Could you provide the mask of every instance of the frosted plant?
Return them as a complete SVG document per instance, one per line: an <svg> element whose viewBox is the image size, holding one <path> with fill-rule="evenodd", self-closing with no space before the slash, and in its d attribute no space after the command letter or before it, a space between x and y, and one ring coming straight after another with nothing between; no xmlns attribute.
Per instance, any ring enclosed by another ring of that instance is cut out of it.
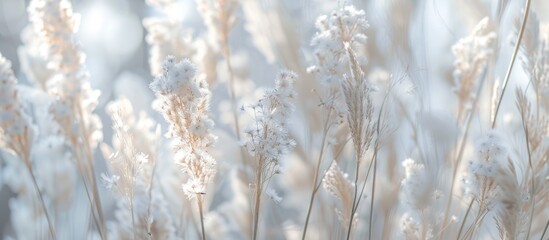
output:
<svg viewBox="0 0 549 240"><path fill-rule="evenodd" d="M348 178L348 174L342 172L337 163L334 161L328 170L323 180L323 185L324 189L333 196L337 198L341 203L341 209L335 209L338 219L343 226L348 227L351 218L353 201L353 190L354 184ZM353 218L353 224L355 224L358 219L356 212Z"/></svg>
<svg viewBox="0 0 549 240"><path fill-rule="evenodd" d="M211 94L205 81L196 77L196 68L188 59L177 62L173 56L168 56L163 65L163 73L155 78L150 87L158 97L158 103L155 107L157 111L161 112L166 120L170 124L167 136L173 139L172 145L174 153L175 162L181 166L183 172L188 176L188 180L183 186L183 190L189 199L197 198L200 213L202 230L202 237L205 239L202 209L203 196L206 192L206 186L214 177L216 170L216 162L209 152L217 137L211 133L214 123L209 116L209 102Z"/></svg>
<svg viewBox="0 0 549 240"><path fill-rule="evenodd" d="M83 64L85 58L74 36L79 27L80 15L73 13L71 3L66 0L32 0L28 8L29 18L39 39L42 51L47 60L47 66L56 73L46 83L47 92L56 99L49 110L57 124L60 133L64 135L72 147L73 156L76 160L77 167L89 188L87 188L90 204L93 209L92 213L98 225L100 236L105 239L105 230L103 212L97 187L97 181L93 172L93 152L98 143L102 140L101 121L93 112L98 104L99 91L93 90L87 80L88 74Z"/></svg>
<svg viewBox="0 0 549 240"><path fill-rule="evenodd" d="M297 77L295 73L287 71L283 71L277 77L274 89L268 89L263 97L255 104L246 107L247 110L251 110L251 114L254 118L255 122L253 127L246 129L245 132L248 137L245 145L251 155L255 157L258 161L256 162L257 166L263 167L263 173L267 173L264 179L268 179L272 173L278 172L279 168L279 161L283 155L291 151L295 145L295 141L291 139L288 133L288 123L290 114L294 111L294 105L289 101L296 96L292 86Z"/></svg>
<svg viewBox="0 0 549 240"><path fill-rule="evenodd" d="M367 39L365 32L369 27L364 10L358 10L353 6L345 6L344 8L334 11L329 15L324 15L317 18L316 25L317 31L311 43L315 50L314 51L316 63L307 69L309 72L313 73L323 82L327 84L334 84L337 86L344 73L348 73L349 66L346 61L347 55L347 51L344 46L347 45L354 51L358 51L364 47ZM357 60L361 65L366 63L365 56Z"/></svg>
<svg viewBox="0 0 549 240"><path fill-rule="evenodd" d="M265 95L255 104L243 108L243 110L248 110L255 121L252 126L245 130L245 134L247 138L244 144L250 155L254 157L255 179L254 218L253 239L257 238L259 215L261 196L264 190L264 186L273 175L280 172L280 161L282 157L293 149L296 143L289 135L288 128L289 116L294 110L294 106L290 101L296 94L293 89L293 82L298 78L295 73L288 71L282 71L278 76L275 82L275 88L266 90Z"/></svg>
<svg viewBox="0 0 549 240"><path fill-rule="evenodd" d="M464 116L472 107L470 101L476 98L475 93L475 88L477 85L477 81L481 78L484 71L490 58L494 53L495 42L497 37L496 33L491 30L490 22L488 18L484 18L477 24L469 36L461 39L452 47L452 52L455 56L454 65L454 70L453 74L455 85L455 91L458 97L458 120L463 121Z"/></svg>
<svg viewBox="0 0 549 240"><path fill-rule="evenodd" d="M210 132L213 127L213 122L208 115L209 100L210 94L206 83L195 78L195 66L186 59L176 63L174 57L168 56L165 61L163 67L163 73L154 80L150 85L151 88L159 98L160 102L156 107L164 116L170 125L167 135L175 140L173 144L175 155L175 161L183 167L183 171L190 176L190 181L182 187L189 198L194 198L198 194L205 194L205 189L206 185L215 174L215 161L208 152L208 148L215 142L216 137Z"/></svg>
<svg viewBox="0 0 549 240"><path fill-rule="evenodd" d="M47 220L50 233L52 238L56 238L55 230L46 205L43 195L40 190L33 168L33 164L31 158L31 151L36 133L34 128L31 124L31 120L24 111L18 96L18 92L16 88L17 81L11 68L11 62L6 59L0 53L0 139L1 147L6 149L14 154L21 160L28 172L32 180L33 185L39 197L42 209L40 215L43 214Z"/></svg>
<svg viewBox="0 0 549 240"><path fill-rule="evenodd" d="M65 0L33 0L29 6L28 10L30 18L36 33L39 37L42 50L48 61L48 67L57 73L47 83L48 92L59 99L62 104L66 104L68 108L79 116L77 120L83 125L82 131L88 132L88 140L92 150L101 139L101 135L100 131L101 127L100 122L96 116L90 113L96 108L99 91L92 90L90 85L87 80L88 74L83 65L85 57L74 37L74 35L78 30L80 15L72 13L72 7L69 1Z"/></svg>

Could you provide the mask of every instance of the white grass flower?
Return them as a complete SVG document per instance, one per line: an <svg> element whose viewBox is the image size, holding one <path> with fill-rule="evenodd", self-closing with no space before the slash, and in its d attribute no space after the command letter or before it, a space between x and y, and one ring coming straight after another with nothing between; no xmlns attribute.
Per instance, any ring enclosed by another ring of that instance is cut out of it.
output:
<svg viewBox="0 0 549 240"><path fill-rule="evenodd" d="M349 66L346 62L347 52L344 45L349 45L355 52L364 47L367 39L365 32L369 27L368 22L365 17L365 12L362 10L358 10L353 6L346 6L333 12L329 15L324 15L317 18L316 25L317 31L314 38L312 39L311 44L314 48L314 52L316 59L316 64L306 69L310 72L315 74L323 83L330 84L334 84L338 85L342 78L343 74L348 72ZM366 63L366 58L360 58L359 61L361 65Z"/></svg>
<svg viewBox="0 0 549 240"><path fill-rule="evenodd" d="M458 120L462 122L465 113L471 109L470 101L475 98L475 89L477 82L481 75L485 70L487 64L491 57L494 53L494 49L497 36L495 32L491 30L490 20L486 17L477 24L470 35L459 40L456 44L452 46L452 52L455 57L453 74L455 85L455 91L458 97Z"/></svg>
<svg viewBox="0 0 549 240"><path fill-rule="evenodd" d="M348 227L350 220L352 212L353 198L353 192L354 184L348 178L348 174L342 172L337 163L334 161L328 170L323 180L322 180L324 189L333 196L337 198L341 203L341 209L336 208L335 210L338 216L338 219L343 226ZM354 219L355 217L354 224L358 218L355 213Z"/></svg>
<svg viewBox="0 0 549 240"><path fill-rule="evenodd" d="M493 205L495 198L497 195L497 185L496 178L503 165L507 163L508 152L499 133L495 131L491 131L477 141L477 145L475 146L476 154L474 160L468 161L467 174L463 180L465 184L465 194L473 197L481 204L480 208L485 209Z"/></svg>
<svg viewBox="0 0 549 240"><path fill-rule="evenodd" d="M155 80L149 85L160 101L156 109L161 112L170 124L167 137L168 136L174 139L172 144L175 154L175 160L182 168L182 170L190 179L182 186L188 198L195 198L197 194L205 194L206 186L214 176L216 171L216 162L208 151L211 146L216 140L216 136L211 133L214 124L208 115L209 113L209 104L210 92L205 81L195 77L196 71L195 66L186 59L177 63L174 57L170 56L164 61L163 68L163 73L155 78Z"/></svg>
<svg viewBox="0 0 549 240"><path fill-rule="evenodd" d="M277 78L275 88L266 90L265 96L255 104L246 107L254 118L255 122L252 126L244 131L248 137L244 145L252 156L256 157L258 161L257 166L263 167L262 171L269 175L275 172L279 169L279 162L282 156L290 152L294 147L296 143L289 135L288 130L288 123L290 114L295 110L291 100L296 96L292 86L297 77L295 73L287 71L282 71Z"/></svg>

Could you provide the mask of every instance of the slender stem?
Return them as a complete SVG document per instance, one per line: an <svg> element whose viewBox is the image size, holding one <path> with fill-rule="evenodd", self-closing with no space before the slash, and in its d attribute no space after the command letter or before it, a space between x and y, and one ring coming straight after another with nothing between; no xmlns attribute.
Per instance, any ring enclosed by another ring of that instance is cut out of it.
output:
<svg viewBox="0 0 549 240"><path fill-rule="evenodd" d="M525 138L528 156L528 160L529 168L531 175L531 206L530 217L528 225L526 239L528 240L530 236L531 228L534 214L535 206L535 190L534 179L535 175L533 167L530 147L529 134L529 129L524 118L526 113L525 112L523 112L527 110L520 107L519 108L521 115L523 129L525 133Z"/></svg>
<svg viewBox="0 0 549 240"><path fill-rule="evenodd" d="M260 206L261 195L262 187L262 180L261 182L262 174L262 168L261 163L258 168L258 172L256 180L255 204L254 209L254 216L253 231L253 235L252 239L255 240L257 239L258 227L259 218ZM261 162L261 158L259 162L260 164Z"/></svg>
<svg viewBox="0 0 549 240"><path fill-rule="evenodd" d="M375 198L375 189L376 183L377 157L375 157L374 160L373 180L372 186L372 190L371 194L372 194L370 206L369 225L369 239L372 239L373 212L374 208L373 209Z"/></svg>
<svg viewBox="0 0 549 240"><path fill-rule="evenodd" d="M200 219L201 229L202 236L202 240L204 240L206 239L205 232L204 224L203 209L203 197L201 194L197 194L197 202L199 210Z"/></svg>
<svg viewBox="0 0 549 240"><path fill-rule="evenodd" d="M53 224L47 210L46 204L42 194L40 191L38 184L31 166L27 164L27 168L31 176L33 183L34 186L38 194L40 201L42 207L48 223L49 231L53 239L57 239L53 225Z"/></svg>
<svg viewBox="0 0 549 240"><path fill-rule="evenodd" d="M237 111L238 108L236 99L235 86L234 75L232 67L230 48L229 47L228 42L225 43L226 47L224 49L223 54L226 61L227 68L229 73L229 92L231 104L233 119L235 130L235 134L238 141L241 140L239 119ZM243 147L240 147L241 160L244 165L247 164L245 151Z"/></svg>
<svg viewBox="0 0 549 240"><path fill-rule="evenodd" d="M304 228L302 235L302 240L304 240L305 239L309 221L313 206L315 197L317 192L316 189L320 168L321 163L323 156L325 146L327 137L327 134L329 130L329 126L328 124L330 116L331 110L332 108L330 107L327 118L324 124L324 128L322 140L321 144L320 153L318 159L314 176L312 193L311 194L305 223Z"/></svg>
<svg viewBox="0 0 549 240"><path fill-rule="evenodd" d="M351 215L349 220L349 224L347 230L347 235L346 239L349 240L350 238L353 220L354 215L356 207L355 209L355 207L357 199L358 191L358 187L359 169L359 165L361 157L359 150L357 150L357 154L356 161L357 161L355 177L354 186L354 193L352 207Z"/></svg>
<svg viewBox="0 0 549 240"><path fill-rule="evenodd" d="M505 91L507 87L508 83L514 64L520 45L525 29L526 24L529 13L529 11L531 0L526 0L525 12L524 13L523 19L519 33L518 37L508 69L504 80L501 94L499 98L497 106L495 112L492 124L492 128L495 128L497 117L501 104Z"/></svg>
<svg viewBox="0 0 549 240"><path fill-rule="evenodd" d="M475 199L473 198L472 198L465 215L462 221L462 223L459 230L456 240L459 240L460 237L462 232L468 216L470 212L470 210L471 210Z"/></svg>
<svg viewBox="0 0 549 240"><path fill-rule="evenodd" d="M540 240L544 240L543 239L549 227L549 218L544 228L544 230L540 238Z"/></svg>
<svg viewBox="0 0 549 240"><path fill-rule="evenodd" d="M97 181L95 175L93 171L93 154L90 145L88 137L89 136L87 127L85 126L83 121L84 117L83 110L79 102L76 104L79 116L78 122L82 131L82 138L84 142L83 146L85 154L87 158L85 162L86 166L84 170L86 170L91 180L93 194L92 194L94 202L92 204L92 208L94 208L97 212L99 219L98 231L99 231L102 240L108 239L105 233L105 224L104 217L102 209L101 201L100 201ZM76 147L77 145L73 146Z"/></svg>

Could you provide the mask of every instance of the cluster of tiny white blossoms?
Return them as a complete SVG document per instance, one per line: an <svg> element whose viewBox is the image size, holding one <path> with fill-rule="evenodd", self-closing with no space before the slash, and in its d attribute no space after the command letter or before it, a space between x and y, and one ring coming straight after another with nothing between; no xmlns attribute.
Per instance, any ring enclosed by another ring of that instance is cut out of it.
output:
<svg viewBox="0 0 549 240"><path fill-rule="evenodd" d="M292 150L296 144L294 140L289 136L288 129L289 116L295 110L291 100L296 94L293 88L293 83L297 77L295 73L288 71L282 71L278 76L276 82L276 87L273 89L268 89L263 98L256 103L247 107L252 112L250 113L254 118L255 122L252 127L246 129L245 134L249 137L244 144L250 154L259 160L258 166L262 166L268 168L272 167L275 173L280 171L279 161L281 157Z"/></svg>
<svg viewBox="0 0 549 240"><path fill-rule="evenodd" d="M33 135L32 129L30 125L30 118L25 113L18 98L18 92L16 88L17 80L15 77L11 68L11 62L4 58L0 53L0 142L5 144L18 154L26 154L28 157L30 145L26 147L24 143L27 141L32 141Z"/></svg>
<svg viewBox="0 0 549 240"><path fill-rule="evenodd" d="M349 72L349 66L346 62L346 53L345 46L347 45L355 51L359 51L364 48L367 38L365 32L369 27L364 10L358 10L353 6L346 6L343 8L332 12L329 16L325 15L318 17L316 23L317 33L310 43L314 48L314 52L316 59L316 64L309 67L307 71L313 73L323 82L329 84L338 84L344 73ZM358 60L361 65L367 62L364 54Z"/></svg>
<svg viewBox="0 0 549 240"><path fill-rule="evenodd" d="M216 162L210 154L209 149L216 140L216 136L211 133L214 123L209 116L209 101L211 93L205 81L195 77L196 73L195 66L188 60L183 60L177 63L173 56L168 56L164 62L163 67L163 73L155 78L150 87L158 97L158 101L155 108L164 115L164 117L170 124L167 136L174 139L173 146L175 153L175 161L182 166L182 170L189 178L187 182L182 187L189 198L193 198L198 194L205 194L206 186L211 180L215 174Z"/></svg>
<svg viewBox="0 0 549 240"><path fill-rule="evenodd" d="M507 162L507 158L508 154L506 146L503 143L502 137L496 131L491 131L483 137L479 139L475 148L476 152L475 159L468 162L467 171L467 176L462 180L465 184L465 191L466 195L472 195L478 198L486 199L487 200L492 199L493 196L481 196L481 194L487 190L495 187L495 179L500 170ZM495 193L495 190L490 192Z"/></svg>

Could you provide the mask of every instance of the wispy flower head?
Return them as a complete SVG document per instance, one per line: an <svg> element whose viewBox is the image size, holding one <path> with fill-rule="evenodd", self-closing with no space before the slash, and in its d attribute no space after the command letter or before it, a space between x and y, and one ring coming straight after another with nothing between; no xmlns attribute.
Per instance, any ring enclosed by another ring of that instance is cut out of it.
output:
<svg viewBox="0 0 549 240"><path fill-rule="evenodd" d="M324 189L333 196L340 200L342 206L341 209L337 208L335 210L338 216L340 223L345 226L348 226L350 219L352 211L353 197L353 188L354 184L348 179L348 174L343 172L339 167L336 161L334 161L328 170L323 180L322 180ZM357 218L355 213L354 218Z"/></svg>
<svg viewBox="0 0 549 240"><path fill-rule="evenodd" d="M455 56L453 77L454 75L455 91L459 100L458 120L462 120L463 112L468 110L471 106L468 104L471 99L476 97L474 95L474 89L477 84L477 79L479 79L487 64L490 58L494 53L494 49L497 36L495 32L492 31L490 22L488 18L483 18L476 26L470 35L459 40L456 44L452 46L452 52Z"/></svg>
<svg viewBox="0 0 549 240"><path fill-rule="evenodd" d="M184 173L189 177L187 182L182 187L189 198L194 198L198 194L204 194L207 183L209 183L215 174L216 160L209 154L209 149L216 139L216 136L211 133L214 124L209 115L209 99L211 94L205 81L195 77L196 71L195 66L187 60L176 62L174 57L168 56L164 62L163 67L163 73L155 78L150 87L157 95L159 103L155 108L161 112L170 125L167 136L174 138L172 143L175 154L175 159L176 163L180 164Z"/></svg>
<svg viewBox="0 0 549 240"><path fill-rule="evenodd" d="M481 201L484 200L492 200L495 193L494 189L496 188L495 178L501 169L502 165L507 163L507 159L508 155L507 148L503 143L502 137L496 131L491 131L481 138L479 139L475 148L476 152L474 160L469 161L467 168L467 176L464 180L466 184L466 194L471 194Z"/></svg>
<svg viewBox="0 0 549 240"><path fill-rule="evenodd" d="M245 145L251 155L257 157L266 163L271 163L277 169L281 157L292 150L295 146L295 142L289 135L288 130L289 116L294 111L294 107L291 101L294 97L296 93L293 89L293 83L297 77L295 73L287 71L282 71L277 78L275 88L267 90L263 98L256 103L247 107L247 109L251 110L250 114L254 117L255 123L253 126L245 130L248 137Z"/></svg>
<svg viewBox="0 0 549 240"><path fill-rule="evenodd" d="M317 32L311 43L315 50L316 64L308 68L308 71L313 73L325 83L329 84L338 83L344 73L348 72L349 67L347 63L345 45L349 45L354 51L359 51L359 49L364 48L367 39L365 32L369 27L364 10L358 10L353 6L347 6L338 10L334 11L329 15L324 15L317 18L316 24ZM363 57L358 60L363 65L367 60Z"/></svg>

